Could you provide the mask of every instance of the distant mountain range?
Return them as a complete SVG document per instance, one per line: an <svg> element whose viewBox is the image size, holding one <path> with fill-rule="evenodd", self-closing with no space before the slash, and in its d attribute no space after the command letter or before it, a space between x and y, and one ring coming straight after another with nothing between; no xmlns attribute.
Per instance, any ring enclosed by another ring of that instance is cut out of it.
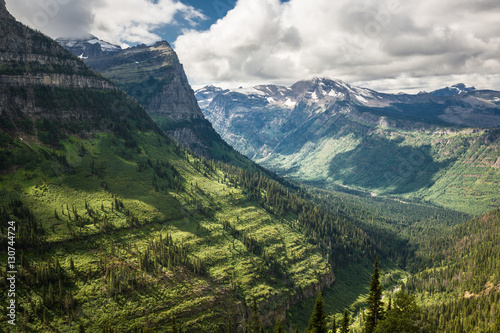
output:
<svg viewBox="0 0 500 333"><path fill-rule="evenodd" d="M273 85L262 85L247 89L239 89L225 90L212 86L208 86L196 91L196 95L200 105L203 109L209 111L213 102L212 108L223 99L231 99L236 103L257 106L280 107L292 109L298 104L313 105L320 107L326 107L332 103L343 104L348 103L353 107L359 107L369 112L395 119L406 119L447 126L474 127L500 127L500 92L488 90L477 90L473 87L468 87L462 83L428 93L423 92L416 95L380 93L369 89L352 86L340 80L318 79L300 81L289 87ZM214 100L217 96L224 96Z"/></svg>
<svg viewBox="0 0 500 333"><path fill-rule="evenodd" d="M460 83L451 87L417 95L380 93L369 89L352 86L342 81L317 78L298 82L290 86L262 85L244 89L223 89L209 85L195 92L203 112L223 138L236 149L269 169L300 181L327 188L347 188L427 200L455 209L486 211L499 205L498 190L495 195L490 192L500 184L500 91L478 90ZM470 195L457 194L454 188L459 188Z"/></svg>
<svg viewBox="0 0 500 333"><path fill-rule="evenodd" d="M430 93L431 94L435 96L454 96L467 93L476 90L476 88L471 86L472 87L467 87L465 84L461 83L454 85L450 87L446 87L441 89L436 90Z"/></svg>

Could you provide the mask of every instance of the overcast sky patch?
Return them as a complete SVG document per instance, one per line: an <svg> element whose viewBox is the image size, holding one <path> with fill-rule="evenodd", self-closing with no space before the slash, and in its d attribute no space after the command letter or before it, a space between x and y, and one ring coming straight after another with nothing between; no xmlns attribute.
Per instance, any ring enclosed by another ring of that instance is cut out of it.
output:
<svg viewBox="0 0 500 333"><path fill-rule="evenodd" d="M314 77L336 78L383 91L400 91L415 92L434 89L461 82L481 88L500 89L500 3L496 0L423 0L419 1L401 0L238 0L203 1L199 0L87 0L7 0L7 6L16 18L54 37L72 37L91 33L109 42L130 45L141 43L150 44L162 38L169 38L178 54L193 85L220 83L226 86L257 82L287 84Z"/></svg>

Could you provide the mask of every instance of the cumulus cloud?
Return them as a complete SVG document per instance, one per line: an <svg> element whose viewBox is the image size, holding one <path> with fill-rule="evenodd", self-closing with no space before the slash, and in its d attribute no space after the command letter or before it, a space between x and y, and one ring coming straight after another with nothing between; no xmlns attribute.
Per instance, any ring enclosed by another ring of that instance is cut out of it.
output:
<svg viewBox="0 0 500 333"><path fill-rule="evenodd" d="M194 25L200 20L204 20L204 15L199 11L176 0L7 0L7 7L18 20L32 27L40 30L54 38L63 37L81 37L92 33L104 40L118 44L151 43L161 39L155 31L169 25L179 24L180 19L183 24Z"/></svg>
<svg viewBox="0 0 500 333"><path fill-rule="evenodd" d="M444 0L437 2L433 0L412 1L406 0L291 0L287 2L276 0L238 0L236 7L207 31L186 30L174 44L191 80L195 84L236 81L289 83L314 76L327 76L387 91L398 90L416 91L435 88L455 83L459 80L479 87L500 89L500 64L497 57L500 52L500 3L496 0Z"/></svg>

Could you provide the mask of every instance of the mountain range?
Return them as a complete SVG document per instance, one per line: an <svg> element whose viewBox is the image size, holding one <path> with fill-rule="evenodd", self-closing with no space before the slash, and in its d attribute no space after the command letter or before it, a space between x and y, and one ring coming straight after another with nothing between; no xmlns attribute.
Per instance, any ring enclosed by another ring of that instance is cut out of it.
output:
<svg viewBox="0 0 500 333"><path fill-rule="evenodd" d="M315 79L298 82L291 86L262 85L251 88L226 90L212 86L197 90L196 95L202 110L220 135L237 150L263 166L298 181L329 189L342 189L366 191L375 195L395 195L401 198L428 201L453 209L476 213L485 212L499 205L497 186L500 180L500 92L467 88L461 84L448 89L414 95L402 94L386 94L328 79Z"/></svg>

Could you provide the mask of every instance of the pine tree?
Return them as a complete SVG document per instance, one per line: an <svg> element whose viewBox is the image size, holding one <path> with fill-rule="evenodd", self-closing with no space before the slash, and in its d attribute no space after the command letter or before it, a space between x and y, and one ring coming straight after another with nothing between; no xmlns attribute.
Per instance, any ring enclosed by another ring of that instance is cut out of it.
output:
<svg viewBox="0 0 500 333"><path fill-rule="evenodd" d="M285 333L280 319L278 316L278 318L275 325L274 332L275 333Z"/></svg>
<svg viewBox="0 0 500 333"><path fill-rule="evenodd" d="M348 309L345 309L343 317L340 328L340 333L349 333L350 316L347 310Z"/></svg>
<svg viewBox="0 0 500 333"><path fill-rule="evenodd" d="M327 333L327 326L326 315L324 309L324 302L322 298L321 291L317 297L314 309L310 319L308 328L309 332L314 333Z"/></svg>
<svg viewBox="0 0 500 333"><path fill-rule="evenodd" d="M367 314L365 325L365 333L373 333L379 321L383 319L383 315L384 313L382 305L382 287L379 280L378 259L376 259L374 267L374 272L371 278L370 291L367 301L368 305Z"/></svg>
<svg viewBox="0 0 500 333"><path fill-rule="evenodd" d="M178 333L177 325L176 320L174 317L172 320L172 329L173 333Z"/></svg>
<svg viewBox="0 0 500 333"><path fill-rule="evenodd" d="M332 328L332 333L336 333L337 329L336 326L336 321L335 317L333 317Z"/></svg>
<svg viewBox="0 0 500 333"><path fill-rule="evenodd" d="M252 332L259 333L261 328L260 319L259 321L258 313L258 309L255 297L253 300L252 311Z"/></svg>

